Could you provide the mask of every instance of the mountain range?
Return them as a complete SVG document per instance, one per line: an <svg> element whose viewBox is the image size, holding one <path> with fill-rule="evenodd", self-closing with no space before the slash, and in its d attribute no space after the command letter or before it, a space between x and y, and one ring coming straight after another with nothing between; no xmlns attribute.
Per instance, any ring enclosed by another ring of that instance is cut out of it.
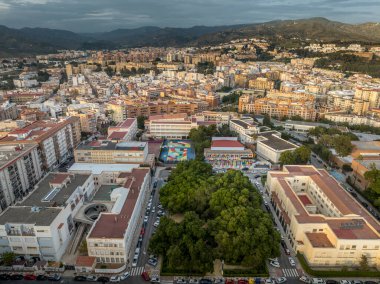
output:
<svg viewBox="0 0 380 284"><path fill-rule="evenodd" d="M306 40L363 42L380 42L380 23L349 24L333 21L323 18L311 18L296 20L281 20L261 23L227 26L217 26L213 27L201 26L196 26L189 28L163 28L150 26L132 29L119 29L108 32L83 34L62 30L43 28L29 28L15 29L0 25L0 56L27 55L49 53L62 49L112 49L126 47L157 46L198 46L221 43L239 38L260 36L272 39L283 40L295 38Z"/></svg>

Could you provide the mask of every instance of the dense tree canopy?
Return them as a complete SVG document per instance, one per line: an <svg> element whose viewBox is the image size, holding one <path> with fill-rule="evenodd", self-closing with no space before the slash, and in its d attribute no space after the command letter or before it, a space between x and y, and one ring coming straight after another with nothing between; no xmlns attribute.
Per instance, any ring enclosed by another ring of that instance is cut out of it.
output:
<svg viewBox="0 0 380 284"><path fill-rule="evenodd" d="M213 259L223 259L230 264L238 264L258 270L265 262L268 257L279 255L279 234L273 227L272 221L269 215L261 209L261 198L257 191L247 177L240 172L231 170L224 174L213 175L211 166L203 162L195 160L180 163L172 173L167 184L160 190L160 201L170 214L184 214L184 220L177 224L169 218L163 218L159 227L150 244L150 250L155 253L163 255L168 268L176 268L186 271L211 272Z"/></svg>
<svg viewBox="0 0 380 284"><path fill-rule="evenodd" d="M306 146L302 146L292 151L286 151L282 153L281 152L280 159L279 159L281 164L284 165L292 165L305 164L309 161L311 153L311 149Z"/></svg>

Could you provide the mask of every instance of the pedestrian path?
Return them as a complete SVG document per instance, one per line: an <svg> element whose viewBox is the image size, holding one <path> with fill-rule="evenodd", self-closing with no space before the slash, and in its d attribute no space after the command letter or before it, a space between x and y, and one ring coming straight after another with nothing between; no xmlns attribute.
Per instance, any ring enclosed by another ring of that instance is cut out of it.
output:
<svg viewBox="0 0 380 284"><path fill-rule="evenodd" d="M299 276L299 274L297 270L298 269L282 269L282 271L285 277L291 277L295 278Z"/></svg>
<svg viewBox="0 0 380 284"><path fill-rule="evenodd" d="M130 271L130 275L132 276L136 276L140 275L144 272L144 268L143 266L141 267L133 267Z"/></svg>

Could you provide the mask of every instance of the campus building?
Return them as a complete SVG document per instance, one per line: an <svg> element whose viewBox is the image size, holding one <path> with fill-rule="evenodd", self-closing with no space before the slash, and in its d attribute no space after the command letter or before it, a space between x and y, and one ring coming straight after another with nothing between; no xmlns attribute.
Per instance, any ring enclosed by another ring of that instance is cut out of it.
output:
<svg viewBox="0 0 380 284"><path fill-rule="evenodd" d="M275 211L294 250L304 255L310 266L321 267L325 266L344 267L358 266L363 254L367 257L370 266L380 267L380 224L355 198L342 188L340 184L324 169L317 169L313 166L289 166L284 166L283 171L272 171L268 172L266 187Z"/></svg>
<svg viewBox="0 0 380 284"><path fill-rule="evenodd" d="M91 257L96 257L97 263L108 263L119 264L121 268L125 268L127 263L131 263L134 252L138 239L143 220L145 205L149 197L150 179L150 170L146 168L144 169L134 169L130 172L124 172L119 175L116 183L120 186L113 189L110 196L111 200L114 204L111 212L102 212L91 228L86 239L87 241L88 255Z"/></svg>
<svg viewBox="0 0 380 284"><path fill-rule="evenodd" d="M256 142L257 134L259 133L259 129L258 124L254 122L250 122L247 120L236 119L232 119L229 124L229 126L230 130L235 132L239 135L238 137L241 143L252 143Z"/></svg>
<svg viewBox="0 0 380 284"><path fill-rule="evenodd" d="M257 155L273 163L279 163L279 160L282 153L289 150L292 151L299 147L298 146L285 140L281 138L281 134L275 131L269 131L267 132L263 132L258 135L257 142L257 146L256 151Z"/></svg>
<svg viewBox="0 0 380 284"><path fill-rule="evenodd" d="M137 119L135 118L129 118L124 121L119 123L115 126L110 126L108 129L108 137L107 139L115 142L122 141L131 141L135 138L137 131Z"/></svg>
<svg viewBox="0 0 380 284"><path fill-rule="evenodd" d="M212 140L211 148L205 148L204 151L205 161L213 166L213 168L235 169L239 169L252 166L254 159L254 155L252 150L245 148L244 145L237 141L237 137L213 137Z"/></svg>
<svg viewBox="0 0 380 284"><path fill-rule="evenodd" d="M62 256L65 252L75 232L75 227L73 218L85 201L89 199L93 193L94 189L94 183L92 175L80 175L65 173L50 173L40 182L36 186L35 190L22 202L7 208L0 216L0 253L11 251L18 255L24 256L27 258L31 258L49 261L60 261Z"/></svg>

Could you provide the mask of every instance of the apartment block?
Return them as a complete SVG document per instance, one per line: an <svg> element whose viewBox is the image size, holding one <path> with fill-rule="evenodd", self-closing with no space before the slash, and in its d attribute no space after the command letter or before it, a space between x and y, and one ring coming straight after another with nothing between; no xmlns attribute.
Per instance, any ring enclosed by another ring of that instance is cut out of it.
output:
<svg viewBox="0 0 380 284"><path fill-rule="evenodd" d="M354 197L341 187L340 183L336 180L324 169L317 169L312 166L297 166L287 165L280 171L269 171L266 187L272 203L289 240L294 250L303 254L311 267L353 267L358 266L364 254L367 258L370 266L380 267L380 224Z"/></svg>
<svg viewBox="0 0 380 284"><path fill-rule="evenodd" d="M0 121L5 120L11 119L14 120L18 118L18 113L16 104L14 103L4 102L0 107Z"/></svg>
<svg viewBox="0 0 380 284"><path fill-rule="evenodd" d="M56 121L57 120L45 121L37 121L27 126L10 132L4 138L0 139L0 145L37 145L38 152L41 158L43 171L48 171L53 169L72 155L74 148L80 143L80 127L79 118L75 117L69 117Z"/></svg>
<svg viewBox="0 0 380 284"><path fill-rule="evenodd" d="M9 251L13 252L17 255L49 261L60 261L62 256L65 252L74 234L75 228L73 218L85 201L93 194L94 186L92 175L79 175L64 173L50 173L40 182L36 186L35 190L22 202L12 206L5 210L0 216L0 253Z"/></svg>
<svg viewBox="0 0 380 284"><path fill-rule="evenodd" d="M17 146L9 145L0 145L0 212L16 202L22 200L34 187L42 177L41 162L38 151L38 146L31 144L29 145L21 145Z"/></svg>

